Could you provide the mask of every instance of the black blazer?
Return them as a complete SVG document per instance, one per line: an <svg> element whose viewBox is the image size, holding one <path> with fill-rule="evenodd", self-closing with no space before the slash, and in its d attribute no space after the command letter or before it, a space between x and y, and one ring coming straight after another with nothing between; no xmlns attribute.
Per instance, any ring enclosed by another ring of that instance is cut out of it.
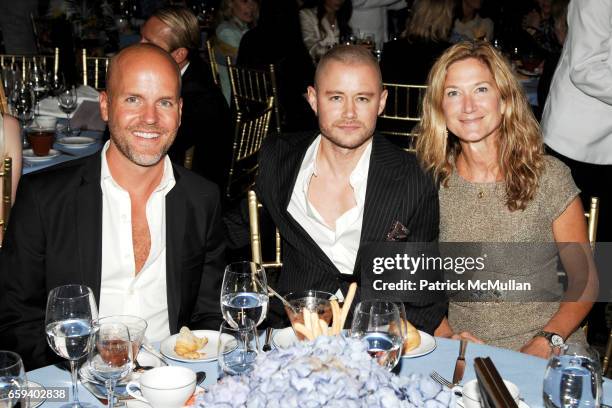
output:
<svg viewBox="0 0 612 408"><path fill-rule="evenodd" d="M98 302L101 282L102 220L102 191L100 185L101 157L99 153L88 157L61 164L45 171L22 178L1 253L0 294L0 349L14 350L21 355L28 370L50 363L55 355L46 344L44 330L46 299L51 288L70 283L79 283L91 287ZM222 231L218 187L181 167L174 166L175 185L166 197L166 279L170 333L176 333L183 324L193 328L218 329L221 319L219 303L219 292L223 274L225 246Z"/></svg>
<svg viewBox="0 0 612 408"><path fill-rule="evenodd" d="M298 173L306 151L316 136L313 132L268 137L261 150L259 158L260 171L256 185L258 197L280 232L283 240L283 266L276 289L281 293L307 289L318 289L334 293L340 286L346 294L348 283L318 245L287 211L288 206ZM360 250L363 243L384 241L395 220L400 222L410 230L409 240L413 242L433 242L438 238L439 210L437 189L432 179L422 172L413 154L407 153L392 144L380 135L374 135L368 177L360 245L353 275L358 280L360 276ZM407 317L418 327L430 333L436 328L446 312L447 306L446 302L413 304L407 310ZM241 213L235 212L226 214L225 219L231 246L240 246L248 244L248 213L243 207Z"/></svg>

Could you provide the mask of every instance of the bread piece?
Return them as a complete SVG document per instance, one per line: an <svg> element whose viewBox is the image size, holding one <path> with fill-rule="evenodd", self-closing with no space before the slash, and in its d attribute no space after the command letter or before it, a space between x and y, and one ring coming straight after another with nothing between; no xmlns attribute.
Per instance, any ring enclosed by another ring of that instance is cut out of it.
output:
<svg viewBox="0 0 612 408"><path fill-rule="evenodd" d="M205 354L197 351L205 346L208 342L208 340L205 336L201 338L194 335L187 327L183 326L180 330L175 343L174 351L180 356L189 359L200 359Z"/></svg>
<svg viewBox="0 0 612 408"><path fill-rule="evenodd" d="M405 353L415 349L420 345L421 341L420 333L418 331L409 321L402 319L402 324L405 335L405 339L403 345L403 353Z"/></svg>

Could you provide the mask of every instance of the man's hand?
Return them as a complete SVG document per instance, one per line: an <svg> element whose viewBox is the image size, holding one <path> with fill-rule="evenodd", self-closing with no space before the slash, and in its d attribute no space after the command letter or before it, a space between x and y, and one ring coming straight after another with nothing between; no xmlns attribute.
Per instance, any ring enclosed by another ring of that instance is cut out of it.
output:
<svg viewBox="0 0 612 408"><path fill-rule="evenodd" d="M538 336L533 338L524 345L520 350L520 352L542 358L547 359L552 355L553 349L547 339L543 337Z"/></svg>
<svg viewBox="0 0 612 408"><path fill-rule="evenodd" d="M464 339L477 344L485 344L485 342L471 333L466 331L464 331L457 334L453 334L451 338L454 339L459 340Z"/></svg>

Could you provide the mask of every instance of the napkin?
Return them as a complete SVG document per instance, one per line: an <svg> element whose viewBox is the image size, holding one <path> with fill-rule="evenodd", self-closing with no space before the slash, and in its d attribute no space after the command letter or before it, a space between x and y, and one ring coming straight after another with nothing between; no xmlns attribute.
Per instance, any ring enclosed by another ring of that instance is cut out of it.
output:
<svg viewBox="0 0 612 408"><path fill-rule="evenodd" d="M39 105L37 114L41 115L52 116L60 118L66 118L66 114L59 108L57 97L47 97L39 102ZM82 85L77 88L77 102L79 107L83 101L89 101L98 102L99 92L95 89L88 86ZM75 111L71 114L74 115Z"/></svg>
<svg viewBox="0 0 612 408"><path fill-rule="evenodd" d="M106 123L102 119L100 114L99 103L88 100L84 100L75 111L71 120L71 126L76 129L100 131L104 131L106 127Z"/></svg>

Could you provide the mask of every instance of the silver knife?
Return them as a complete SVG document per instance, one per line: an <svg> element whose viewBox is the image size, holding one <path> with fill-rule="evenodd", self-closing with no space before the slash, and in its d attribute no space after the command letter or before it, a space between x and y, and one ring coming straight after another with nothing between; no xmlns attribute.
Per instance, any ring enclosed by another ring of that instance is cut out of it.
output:
<svg viewBox="0 0 612 408"><path fill-rule="evenodd" d="M455 385L459 384L463 377L465 369L465 354L467 346L467 340L463 339L460 342L460 346L459 355L456 361L452 381Z"/></svg>

